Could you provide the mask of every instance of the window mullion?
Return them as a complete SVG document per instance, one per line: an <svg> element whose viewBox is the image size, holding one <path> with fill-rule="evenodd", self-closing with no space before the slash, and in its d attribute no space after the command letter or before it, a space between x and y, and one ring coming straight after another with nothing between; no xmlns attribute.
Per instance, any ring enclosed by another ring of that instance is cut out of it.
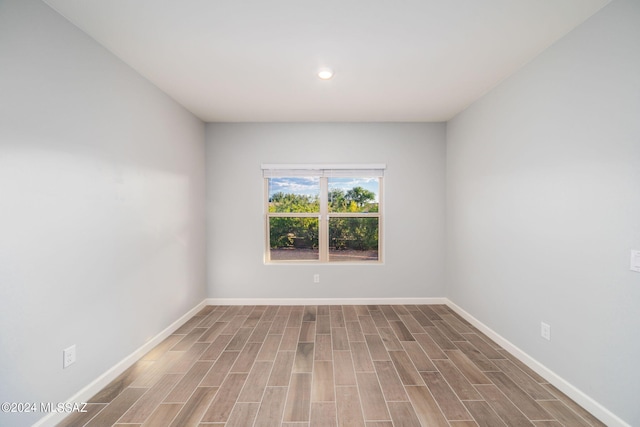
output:
<svg viewBox="0 0 640 427"><path fill-rule="evenodd" d="M320 177L320 209L319 232L319 258L320 262L328 262L329 258L328 253L329 255L328 214L328 178L324 177Z"/></svg>

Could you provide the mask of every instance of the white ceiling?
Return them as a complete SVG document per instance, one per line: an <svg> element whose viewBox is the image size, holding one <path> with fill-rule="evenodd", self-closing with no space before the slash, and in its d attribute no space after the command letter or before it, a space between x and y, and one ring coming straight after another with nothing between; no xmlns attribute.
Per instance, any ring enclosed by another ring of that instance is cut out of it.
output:
<svg viewBox="0 0 640 427"><path fill-rule="evenodd" d="M43 0L205 122L240 121L444 121L451 118L606 4L609 0L222 0ZM334 78L324 82L315 76L320 66L335 69Z"/></svg>

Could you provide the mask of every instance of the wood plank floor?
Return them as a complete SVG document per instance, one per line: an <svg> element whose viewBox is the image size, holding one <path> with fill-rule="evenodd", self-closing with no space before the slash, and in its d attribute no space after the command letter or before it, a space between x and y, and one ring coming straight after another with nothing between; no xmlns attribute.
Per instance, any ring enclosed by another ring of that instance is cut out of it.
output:
<svg viewBox="0 0 640 427"><path fill-rule="evenodd" d="M604 426L599 421L444 305L417 305L337 306L207 306L90 400L88 413L70 415L59 426L127 426L274 427L321 427L344 426L378 427L439 426L465 427L472 426Z"/></svg>

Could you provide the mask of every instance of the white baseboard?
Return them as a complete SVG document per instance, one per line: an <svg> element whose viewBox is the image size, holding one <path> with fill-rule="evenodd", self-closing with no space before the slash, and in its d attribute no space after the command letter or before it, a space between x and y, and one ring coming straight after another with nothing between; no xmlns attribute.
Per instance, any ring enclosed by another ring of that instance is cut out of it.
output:
<svg viewBox="0 0 640 427"><path fill-rule="evenodd" d="M87 401L152 349L175 331L204 307L208 304L204 300L198 304L154 337L115 365L78 392L64 402L85 402ZM62 421L69 414L65 413L56 413L54 412L47 415L34 424L33 427L45 427L54 426Z"/></svg>
<svg viewBox="0 0 640 427"><path fill-rule="evenodd" d="M388 305L399 304L424 305L445 304L458 314L564 393L608 426L613 427L632 427L621 419L584 393L510 342L451 301L447 298L209 298L204 300L182 316L149 341L114 366L70 398L65 402L83 402L88 400L138 360L191 318L206 305ZM67 414L51 413L38 421L32 427L46 427L53 426L62 421Z"/></svg>
<svg viewBox="0 0 640 427"><path fill-rule="evenodd" d="M405 304L413 305L424 304L447 304L448 299L444 298L210 298L205 301L209 305L382 305Z"/></svg>
<svg viewBox="0 0 640 427"><path fill-rule="evenodd" d="M593 399L571 384L500 335L458 306L447 299L447 305L454 311L494 341L511 354L549 382L609 427L632 427Z"/></svg>

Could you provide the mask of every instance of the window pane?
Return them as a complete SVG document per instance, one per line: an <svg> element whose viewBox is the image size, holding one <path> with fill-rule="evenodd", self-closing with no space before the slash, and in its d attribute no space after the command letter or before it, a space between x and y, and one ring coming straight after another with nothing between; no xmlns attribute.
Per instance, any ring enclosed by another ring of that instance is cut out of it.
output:
<svg viewBox="0 0 640 427"><path fill-rule="evenodd" d="M330 242L329 253L329 261L378 261L379 222L379 218L358 218L340 217L340 218L329 218L329 238Z"/></svg>
<svg viewBox="0 0 640 427"><path fill-rule="evenodd" d="M270 259L275 261L280 260L319 260L318 239L318 218L300 217L273 217L269 219L270 245Z"/></svg>
<svg viewBox="0 0 640 427"><path fill-rule="evenodd" d="M309 212L319 212L319 204L320 186L318 177L281 177L277 178L269 178L269 212L292 212L296 213Z"/></svg>
<svg viewBox="0 0 640 427"><path fill-rule="evenodd" d="M378 212L379 206L379 178L353 178L328 178L328 190L329 212Z"/></svg>

